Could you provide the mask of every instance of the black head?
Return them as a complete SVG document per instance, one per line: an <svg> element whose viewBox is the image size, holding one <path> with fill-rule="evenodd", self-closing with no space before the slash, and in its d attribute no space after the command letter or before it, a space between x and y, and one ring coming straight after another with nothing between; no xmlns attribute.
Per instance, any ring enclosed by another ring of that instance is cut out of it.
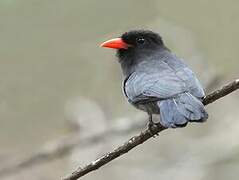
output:
<svg viewBox="0 0 239 180"><path fill-rule="evenodd" d="M156 33L149 30L133 30L128 32L127 32L122 35L121 38L128 46L128 48L126 48L118 49L117 54L120 60L126 56L131 56L133 52L134 53L138 53L147 51L151 51L165 46L162 39L159 34Z"/></svg>
<svg viewBox="0 0 239 180"><path fill-rule="evenodd" d="M133 31L126 32L121 36L122 40L126 43L129 44L131 48L152 48L160 46L164 45L163 44L162 38L156 33L149 30L131 30Z"/></svg>
<svg viewBox="0 0 239 180"><path fill-rule="evenodd" d="M148 30L131 30L133 31L126 32L119 38L112 39L105 42L100 45L103 47L105 47L117 49L120 52L118 53L125 52L135 50L144 50L148 49L150 50L155 49L160 47L164 47L164 44L160 35L152 31Z"/></svg>
<svg viewBox="0 0 239 180"><path fill-rule="evenodd" d="M144 57L149 57L160 51L160 49L167 49L164 45L163 41L159 34L156 33L148 30L131 30L133 31L126 32L119 38L112 39L105 42L100 45L103 47L117 49L117 54L119 61L121 64L123 71L129 71L126 69L129 69L139 62L147 59L149 59Z"/></svg>

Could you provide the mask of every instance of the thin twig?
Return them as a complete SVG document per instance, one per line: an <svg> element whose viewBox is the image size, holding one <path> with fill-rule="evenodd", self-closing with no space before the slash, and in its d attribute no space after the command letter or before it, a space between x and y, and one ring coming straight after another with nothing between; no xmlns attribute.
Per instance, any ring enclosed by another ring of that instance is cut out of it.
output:
<svg viewBox="0 0 239 180"><path fill-rule="evenodd" d="M41 148L36 152L30 155L23 157L16 158L15 160L5 163L3 167L0 167L0 177L2 177L18 173L18 172L28 168L61 158L72 152L70 151L80 144L83 147L85 147L104 140L104 139L113 135L117 135L122 136L122 134L126 134L143 128L145 125L145 117L140 117L137 115L129 120L128 119L122 124L112 124L114 125L109 127L106 131L91 135L85 136L78 132L76 133L71 133L71 134L56 140L52 142L48 142ZM218 82L220 77L215 76L207 86L206 89L210 89L211 87L215 86L215 82Z"/></svg>
<svg viewBox="0 0 239 180"><path fill-rule="evenodd" d="M66 180L76 180L81 177L97 169L122 155L126 153L135 147L143 143L156 134L157 134L165 129L161 124L157 127L155 126L151 131L147 130L142 131L140 134L133 137L122 145L115 149L115 150L111 151L82 168L80 167L70 175L67 177L63 179ZM203 100L203 105L207 105L229 94L238 89L239 89L239 79L236 80L228 84L217 90L206 96Z"/></svg>
<svg viewBox="0 0 239 180"><path fill-rule="evenodd" d="M143 127L145 123L143 117L142 118L137 116L137 120L135 116L135 120L131 121L127 121L127 125L123 123L123 126L119 124L108 129L106 131L97 133L92 135L82 136L79 132L68 135L52 142L49 142L44 145L40 150L32 154L22 158L18 158L3 167L0 168L0 177L8 176L9 175L14 174L20 171L28 168L37 165L62 157L68 154L76 147L80 144L81 146L85 147L101 141L105 139L110 136L126 134L133 132Z"/></svg>

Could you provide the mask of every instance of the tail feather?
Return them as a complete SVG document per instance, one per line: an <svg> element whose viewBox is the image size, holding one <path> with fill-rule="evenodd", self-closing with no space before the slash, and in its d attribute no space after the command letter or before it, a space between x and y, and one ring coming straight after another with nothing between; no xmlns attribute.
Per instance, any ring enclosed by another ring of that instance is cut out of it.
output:
<svg viewBox="0 0 239 180"><path fill-rule="evenodd" d="M158 107L159 105L160 111L161 123L166 127L171 127L173 128L186 126L187 122L203 122L208 118L208 114L205 110L204 106L200 100L193 96L189 93L183 93L176 97L171 99L168 99L161 101L158 102Z"/></svg>

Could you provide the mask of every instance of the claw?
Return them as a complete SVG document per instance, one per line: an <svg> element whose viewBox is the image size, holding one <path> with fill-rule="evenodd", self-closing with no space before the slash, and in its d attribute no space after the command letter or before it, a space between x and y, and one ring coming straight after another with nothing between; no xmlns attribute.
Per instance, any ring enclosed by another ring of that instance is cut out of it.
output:
<svg viewBox="0 0 239 180"><path fill-rule="evenodd" d="M160 134L156 133L156 134L153 133L155 128L157 127L157 125L153 123L148 123L148 128L151 134L154 138L158 136Z"/></svg>

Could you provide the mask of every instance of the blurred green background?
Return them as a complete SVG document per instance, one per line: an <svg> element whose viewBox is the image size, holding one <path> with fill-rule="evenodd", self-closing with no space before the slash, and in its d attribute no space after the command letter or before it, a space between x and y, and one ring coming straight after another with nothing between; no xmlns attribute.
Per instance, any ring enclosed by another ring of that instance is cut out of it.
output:
<svg viewBox="0 0 239 180"><path fill-rule="evenodd" d="M108 120L124 116L131 116L139 112L125 102L121 90L121 73L113 51L99 48L99 44L106 39L118 36L129 29L142 28L155 30L162 34L167 45L180 56L188 60L196 55L202 63L199 70L196 62L190 62L198 73L203 85L210 78L211 74L203 74L207 71L219 74L223 82L232 80L238 76L239 58L239 20L239 2L234 0L225 1L207 0L194 1L188 0L175 1L169 0L150 1L126 0L115 1L105 0L100 1L92 0L67 1L63 0L53 0L49 1L43 0L0 0L0 122L0 155L8 156L28 154L36 150L47 141L55 139L70 132L66 127L65 105L69 100L79 97L90 98L100 105ZM226 170L227 162L216 163L212 167L221 172L223 178L237 179L239 162L236 154L237 161ZM198 132L199 136L205 132L210 133L216 121L201 126L193 127L193 133ZM228 100L227 107L231 110L239 105L238 96L234 96L232 102ZM197 179L214 179L218 178L212 171L208 172L203 171L204 176ZM221 110L209 108L209 112L212 120L215 114L226 109L221 101ZM178 179L175 177L171 177L164 175L163 179ZM238 119L235 113L232 123ZM155 171L159 171L161 167L154 167ZM233 139L228 140L238 146ZM197 175L190 177L196 180ZM187 136L190 136L189 130L187 130ZM239 126L235 131L239 132ZM184 174L183 178L188 179ZM179 133L184 133L181 129Z"/></svg>

